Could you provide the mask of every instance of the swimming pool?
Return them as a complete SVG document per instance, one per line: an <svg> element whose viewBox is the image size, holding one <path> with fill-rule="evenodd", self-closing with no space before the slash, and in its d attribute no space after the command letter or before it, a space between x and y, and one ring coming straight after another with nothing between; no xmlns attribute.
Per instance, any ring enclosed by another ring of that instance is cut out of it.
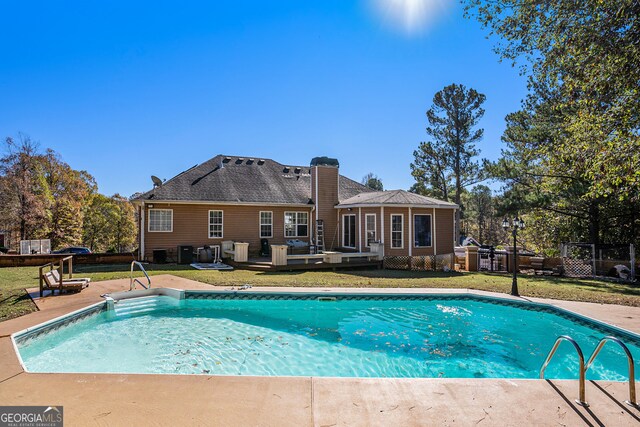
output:
<svg viewBox="0 0 640 427"><path fill-rule="evenodd" d="M548 305L461 294L444 295L293 293L178 291L171 296L159 295L120 300L111 306L103 303L53 322L15 334L14 340L26 370L32 372L142 373L180 374L355 377L538 378L540 366L558 335L570 335L580 344L587 358L604 335L615 335L627 343L636 361L640 356L640 340L638 336ZM621 349L611 344L605 347L589 372L587 378L621 381L627 379L627 362ZM569 343L563 343L547 370L546 378L578 378L577 355Z"/></svg>

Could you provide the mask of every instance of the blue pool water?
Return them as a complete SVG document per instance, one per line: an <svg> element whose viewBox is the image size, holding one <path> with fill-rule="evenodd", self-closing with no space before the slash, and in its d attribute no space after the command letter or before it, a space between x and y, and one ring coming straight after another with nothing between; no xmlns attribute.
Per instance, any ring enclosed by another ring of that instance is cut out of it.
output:
<svg viewBox="0 0 640 427"><path fill-rule="evenodd" d="M587 358L603 335L616 335L615 331L548 310L539 311L472 298L384 299L338 299L334 301L287 299L176 299L164 296L119 301L113 311L103 311L46 333L16 338L20 354L27 369L32 372L89 372L301 376L378 377L537 378L541 364L558 335L570 335L581 345ZM603 350L587 378L623 381L627 378L626 358L614 343L608 343ZM578 378L577 355L570 343L563 343L547 371L547 378ZM636 359L640 359L640 350L634 337L618 335L630 348Z"/></svg>

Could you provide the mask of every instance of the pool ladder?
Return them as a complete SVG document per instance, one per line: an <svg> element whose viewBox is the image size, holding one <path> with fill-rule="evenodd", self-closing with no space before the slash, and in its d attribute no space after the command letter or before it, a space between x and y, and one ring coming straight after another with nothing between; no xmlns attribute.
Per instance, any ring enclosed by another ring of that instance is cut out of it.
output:
<svg viewBox="0 0 640 427"><path fill-rule="evenodd" d="M137 261L133 261L131 264L130 285L130 290L134 290L136 283L140 285L143 289L149 289L151 286L151 280L144 267L141 263ZM147 280L146 286L142 281L137 278L134 278L134 269L137 265L141 271L142 271Z"/></svg>
<svg viewBox="0 0 640 427"><path fill-rule="evenodd" d="M628 363L629 379L629 400L624 401L626 404L635 408L639 408L636 400L634 360L630 351L626 345L618 338L611 336L606 336L602 338L585 364L582 350L576 341L568 335L562 335L557 338L540 370L540 379L544 379L544 373L548 365L555 354L560 344L564 341L570 342L574 347L579 357L579 398L575 401L582 406L587 407L590 405L586 402L585 395L585 381L586 373L591 366L603 347L608 341L612 341L618 344L626 354Z"/></svg>

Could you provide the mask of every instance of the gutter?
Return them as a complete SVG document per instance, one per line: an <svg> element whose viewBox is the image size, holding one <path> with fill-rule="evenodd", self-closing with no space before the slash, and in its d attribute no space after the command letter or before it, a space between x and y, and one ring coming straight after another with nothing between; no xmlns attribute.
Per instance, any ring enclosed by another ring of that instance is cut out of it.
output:
<svg viewBox="0 0 640 427"><path fill-rule="evenodd" d="M354 203L356 204L340 205L340 204L335 206L336 209L355 208L366 208L389 207L412 208L430 208L447 209L451 209L455 210L459 208L458 205L453 205L449 204L445 205L437 204L431 204L427 205L423 204L396 204L378 203L374 204L360 203Z"/></svg>
<svg viewBox="0 0 640 427"><path fill-rule="evenodd" d="M145 249L145 219L146 217L144 200L143 202L142 200L140 208L140 224L141 228L140 237L140 245L139 252L140 250L139 259L140 261L144 261Z"/></svg>
<svg viewBox="0 0 640 427"><path fill-rule="evenodd" d="M196 201L174 200L147 199L143 200L137 199L137 200L130 201L134 204L165 204L188 205L200 205L245 206L266 206L289 207L304 207L308 208L312 206L310 203L284 203L262 202L244 202L222 201Z"/></svg>

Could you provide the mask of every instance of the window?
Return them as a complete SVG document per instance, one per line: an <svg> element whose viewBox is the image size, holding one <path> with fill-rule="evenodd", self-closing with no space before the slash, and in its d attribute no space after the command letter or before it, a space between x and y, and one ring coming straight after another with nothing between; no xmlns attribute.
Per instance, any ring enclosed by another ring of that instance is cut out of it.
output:
<svg viewBox="0 0 640 427"><path fill-rule="evenodd" d="M173 224L172 218L173 214L173 209L149 209L149 219L148 232L172 232Z"/></svg>
<svg viewBox="0 0 640 427"><path fill-rule="evenodd" d="M431 215L414 215L414 247L431 247Z"/></svg>
<svg viewBox="0 0 640 427"><path fill-rule="evenodd" d="M403 249L403 214L392 214L391 217L391 248L396 248Z"/></svg>
<svg viewBox="0 0 640 427"><path fill-rule="evenodd" d="M209 238L223 238L223 210L209 210Z"/></svg>
<svg viewBox="0 0 640 427"><path fill-rule="evenodd" d="M273 237L273 215L271 211L262 211L259 213L260 217L260 238L269 238Z"/></svg>
<svg viewBox="0 0 640 427"><path fill-rule="evenodd" d="M356 234L355 226L356 220L355 222L356 216L352 214L347 215L343 215L343 234L342 247L355 248Z"/></svg>
<svg viewBox="0 0 640 427"><path fill-rule="evenodd" d="M376 241L376 214L365 214L365 227L366 243L366 247L370 247L371 243Z"/></svg>
<svg viewBox="0 0 640 427"><path fill-rule="evenodd" d="M308 237L308 212L285 212L285 237Z"/></svg>

